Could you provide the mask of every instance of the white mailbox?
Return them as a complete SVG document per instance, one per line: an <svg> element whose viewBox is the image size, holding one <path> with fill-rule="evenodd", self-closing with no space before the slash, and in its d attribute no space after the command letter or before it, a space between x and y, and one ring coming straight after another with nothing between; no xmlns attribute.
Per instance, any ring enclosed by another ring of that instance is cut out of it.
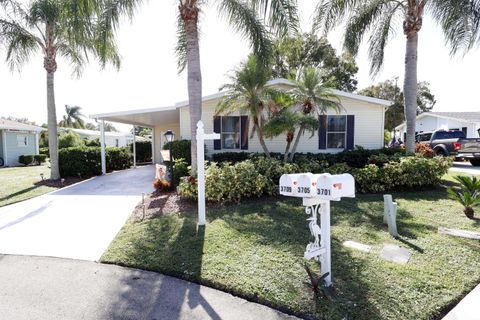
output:
<svg viewBox="0 0 480 320"><path fill-rule="evenodd" d="M297 196L297 190L298 178L299 174L285 174L281 176L279 184L279 190L281 195L290 196Z"/></svg>
<svg viewBox="0 0 480 320"><path fill-rule="evenodd" d="M355 197L355 184L353 176L349 174L331 175L327 173L319 175L317 181L316 185L317 197L321 199L328 200L338 200L343 197Z"/></svg>
<svg viewBox="0 0 480 320"><path fill-rule="evenodd" d="M317 192L316 189L317 180L319 175L314 174L310 173L304 173L306 174L301 174L298 176L297 195L299 197L315 197Z"/></svg>

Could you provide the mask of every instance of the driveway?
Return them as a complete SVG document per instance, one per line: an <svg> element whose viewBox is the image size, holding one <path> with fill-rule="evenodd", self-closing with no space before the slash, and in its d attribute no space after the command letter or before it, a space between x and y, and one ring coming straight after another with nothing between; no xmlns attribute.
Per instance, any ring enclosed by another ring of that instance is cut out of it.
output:
<svg viewBox="0 0 480 320"><path fill-rule="evenodd" d="M468 162L454 162L451 168L450 167L450 172L456 173L455 172L470 174L473 175L480 175L480 167L474 167Z"/></svg>
<svg viewBox="0 0 480 320"><path fill-rule="evenodd" d="M94 178L66 188L19 203L0 208L0 253L11 254L60 257L94 261L98 260L121 228L136 205L142 199L142 193L149 193L153 191L152 183L154 179L154 166L146 166L117 172Z"/></svg>
<svg viewBox="0 0 480 320"><path fill-rule="evenodd" d="M90 320L98 319L167 320L198 320L202 319L229 320L291 320L298 319L261 305L250 302L220 291L156 273L128 268L85 261L55 258L0 255L0 319L28 320L32 319L41 320L79 319Z"/></svg>

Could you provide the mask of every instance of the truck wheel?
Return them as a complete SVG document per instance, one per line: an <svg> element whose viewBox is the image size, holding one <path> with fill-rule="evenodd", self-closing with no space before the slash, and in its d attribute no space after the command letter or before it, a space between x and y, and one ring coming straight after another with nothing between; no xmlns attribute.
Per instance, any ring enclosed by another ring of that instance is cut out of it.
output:
<svg viewBox="0 0 480 320"><path fill-rule="evenodd" d="M473 166L480 166L480 159L471 159L470 162L472 165Z"/></svg>
<svg viewBox="0 0 480 320"><path fill-rule="evenodd" d="M0 157L0 167L4 166L4 162L3 158Z"/></svg>
<svg viewBox="0 0 480 320"><path fill-rule="evenodd" d="M435 151L436 155L439 156L445 156L449 155L442 149L440 148L436 150Z"/></svg>

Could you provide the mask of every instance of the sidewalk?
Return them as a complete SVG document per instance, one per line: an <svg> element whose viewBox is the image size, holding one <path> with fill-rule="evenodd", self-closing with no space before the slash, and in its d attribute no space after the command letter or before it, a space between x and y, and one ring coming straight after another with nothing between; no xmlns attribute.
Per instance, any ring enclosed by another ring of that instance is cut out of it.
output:
<svg viewBox="0 0 480 320"><path fill-rule="evenodd" d="M442 320L480 320L480 283L452 309Z"/></svg>
<svg viewBox="0 0 480 320"><path fill-rule="evenodd" d="M156 273L134 269L85 261L43 257L0 255L0 314L2 319L26 320L31 319L41 320L72 319L108 319L157 320L166 319L170 320L185 319L237 319L241 320L256 319L268 320L279 319L297 319L273 309L235 297L227 293Z"/></svg>

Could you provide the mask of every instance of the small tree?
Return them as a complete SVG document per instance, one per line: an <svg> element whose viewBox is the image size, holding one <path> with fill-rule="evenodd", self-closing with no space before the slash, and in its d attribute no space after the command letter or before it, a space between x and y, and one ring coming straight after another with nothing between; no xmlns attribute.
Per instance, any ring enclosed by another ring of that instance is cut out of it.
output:
<svg viewBox="0 0 480 320"><path fill-rule="evenodd" d="M449 198L458 202L464 206L464 214L470 219L474 219L474 207L480 205L480 180L475 177L461 176L457 176L453 178L460 183L460 190L458 191L454 190L451 186L447 189L449 196Z"/></svg>

